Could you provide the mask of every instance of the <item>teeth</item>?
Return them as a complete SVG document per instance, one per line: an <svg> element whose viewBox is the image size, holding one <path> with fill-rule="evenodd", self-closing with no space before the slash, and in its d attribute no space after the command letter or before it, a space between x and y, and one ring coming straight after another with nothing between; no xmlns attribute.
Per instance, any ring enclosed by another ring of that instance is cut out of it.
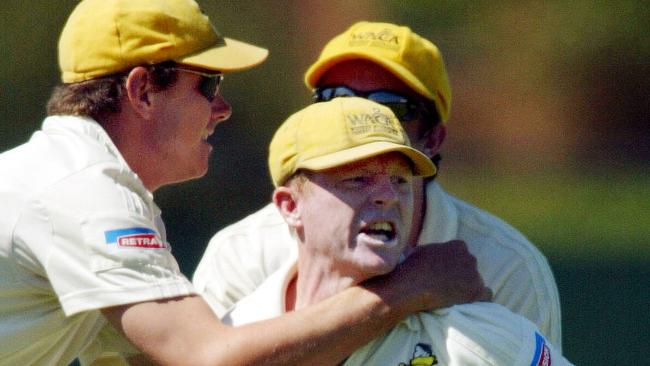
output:
<svg viewBox="0 0 650 366"><path fill-rule="evenodd" d="M393 226L390 222L386 221L382 221L380 222L375 222L369 225L366 230L362 230L365 234L378 240L386 242L394 239L396 234Z"/></svg>
<svg viewBox="0 0 650 366"><path fill-rule="evenodd" d="M368 234L369 236L381 241L389 241L390 239L390 237L388 235L379 233L375 233L373 234Z"/></svg>
<svg viewBox="0 0 650 366"><path fill-rule="evenodd" d="M376 222L369 226L370 230L371 230L392 231L393 229L391 224L387 222Z"/></svg>

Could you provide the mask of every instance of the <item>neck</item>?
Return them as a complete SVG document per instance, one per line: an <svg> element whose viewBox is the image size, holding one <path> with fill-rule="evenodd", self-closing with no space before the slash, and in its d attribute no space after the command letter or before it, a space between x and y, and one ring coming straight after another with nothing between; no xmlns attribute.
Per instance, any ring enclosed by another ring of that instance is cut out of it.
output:
<svg viewBox="0 0 650 366"><path fill-rule="evenodd" d="M290 281L285 296L286 311L297 310L325 299L347 288L362 282L362 279L356 279L351 275L347 275L333 267L333 263L324 259L312 258L302 252L299 257L298 266L298 270L295 278Z"/></svg>
<svg viewBox="0 0 650 366"><path fill-rule="evenodd" d="M154 160L158 155L149 142L150 140L146 132L142 130L143 123L132 116L128 109L125 111L107 116L102 121L98 121L105 130L129 166L139 177L147 189L152 192L165 184L163 173L164 169L158 169L162 163Z"/></svg>

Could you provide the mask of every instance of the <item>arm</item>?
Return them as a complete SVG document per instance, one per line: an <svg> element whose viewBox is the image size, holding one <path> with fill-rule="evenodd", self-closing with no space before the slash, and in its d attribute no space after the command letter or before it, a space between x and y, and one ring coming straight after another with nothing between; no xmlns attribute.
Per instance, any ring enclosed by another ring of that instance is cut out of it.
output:
<svg viewBox="0 0 650 366"><path fill-rule="evenodd" d="M389 329L408 314L423 310L485 298L485 289L476 269L476 262L461 242L452 242L447 244L420 248L392 273L360 286L353 287L310 307L270 320L234 328L221 324L209 307L200 297L192 296L112 307L102 310L110 322L124 333L129 340L152 359L161 364L211 364L246 365L259 363L284 365L289 364L336 364L373 338ZM431 281L432 277L441 281Z"/></svg>

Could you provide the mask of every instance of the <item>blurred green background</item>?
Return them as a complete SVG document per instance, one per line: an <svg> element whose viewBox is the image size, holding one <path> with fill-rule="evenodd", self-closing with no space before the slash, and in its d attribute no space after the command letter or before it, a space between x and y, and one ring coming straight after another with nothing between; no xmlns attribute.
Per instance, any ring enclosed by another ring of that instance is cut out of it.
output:
<svg viewBox="0 0 650 366"><path fill-rule="evenodd" d="M275 128L288 116L311 101L301 77L326 41L358 20L386 21L410 25L416 32L436 43L444 54L452 85L453 106L439 179L449 191L504 218L525 233L547 255L558 282L562 304L564 352L576 364L650 365L650 246L650 12L649 1L362 1L204 1L199 1L222 34L270 48L270 58L260 67L226 77L223 92L235 109L231 120L219 126L213 139L216 147L208 175L199 180L157 190L156 199L163 210L170 240L183 271L190 277L212 233L267 203L272 188L266 168L266 148ZM76 1L5 0L2 6L0 77L0 152L25 141L40 125L49 93L59 79L55 45L61 28Z"/></svg>

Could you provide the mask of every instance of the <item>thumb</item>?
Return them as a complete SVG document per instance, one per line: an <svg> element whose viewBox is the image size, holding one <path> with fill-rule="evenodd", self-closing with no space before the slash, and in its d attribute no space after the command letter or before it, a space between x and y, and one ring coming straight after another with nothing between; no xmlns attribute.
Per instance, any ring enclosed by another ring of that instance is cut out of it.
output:
<svg viewBox="0 0 650 366"><path fill-rule="evenodd" d="M405 249L400 256L400 260L399 263L401 263L405 261L415 250L415 248L413 247L407 247Z"/></svg>

